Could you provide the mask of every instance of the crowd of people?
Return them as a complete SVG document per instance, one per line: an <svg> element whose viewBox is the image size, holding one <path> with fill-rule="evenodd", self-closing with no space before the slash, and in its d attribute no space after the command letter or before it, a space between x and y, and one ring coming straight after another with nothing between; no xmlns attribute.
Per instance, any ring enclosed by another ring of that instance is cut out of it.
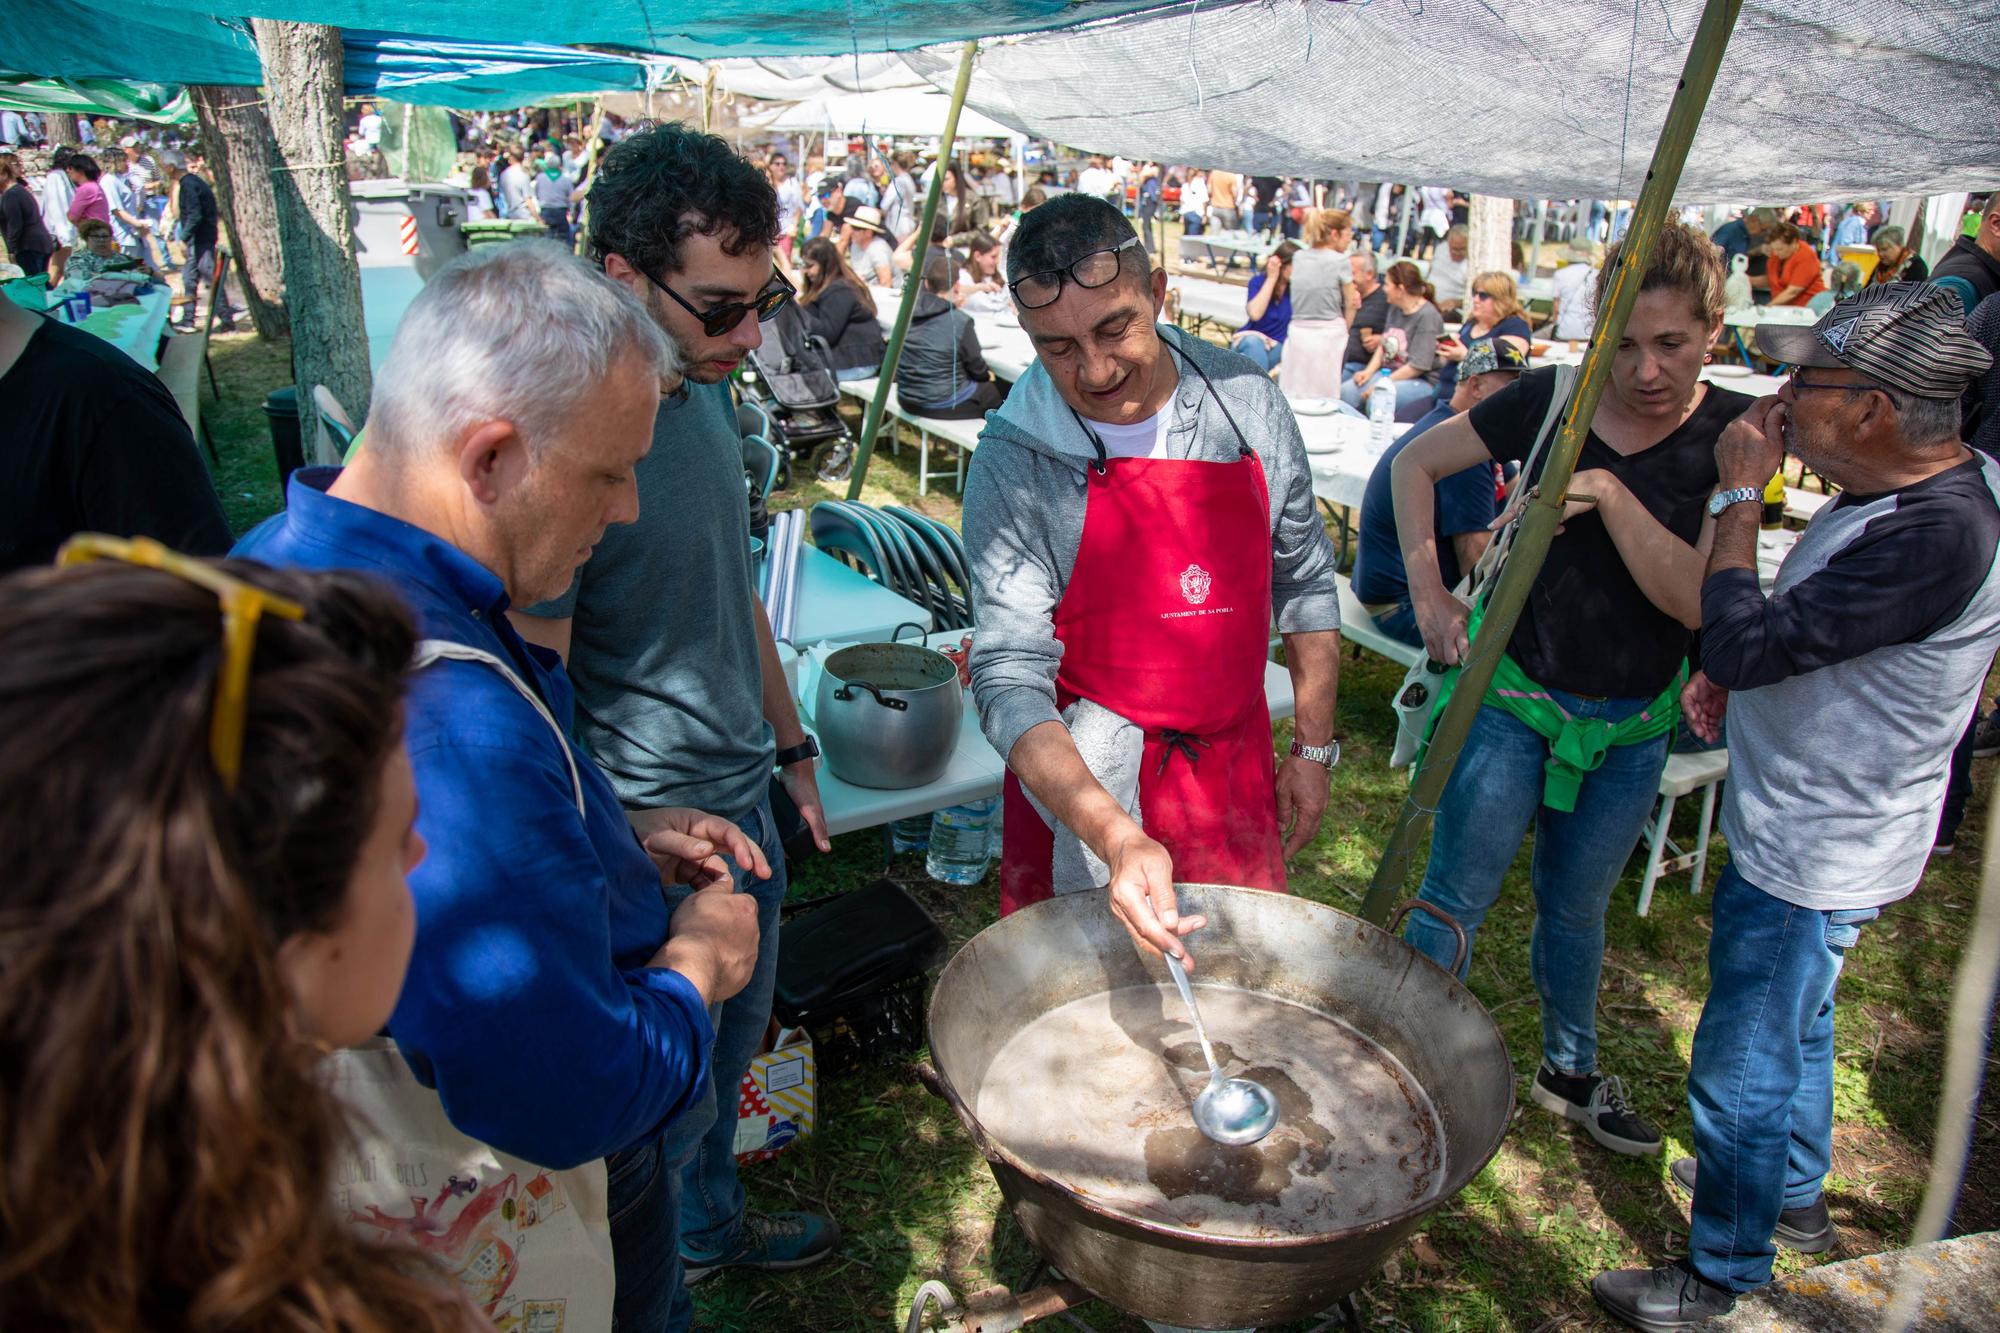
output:
<svg viewBox="0 0 2000 1333"><path fill-rule="evenodd" d="M26 1326L174 1322L476 1330L596 1293L624 1331L690 1328L689 1285L723 1269L799 1270L836 1253L834 1218L750 1208L734 1160L736 1091L769 1026L788 862L773 792L830 851L813 760L754 581L731 375L792 303L845 375L880 370L879 290L921 284L897 386L923 412L987 420L968 474L963 527L979 629L969 669L982 729L1008 766L1001 911L1070 891L1100 892L1140 947L1196 958L1204 921L1177 913L1177 878L1286 889L1289 862L1321 829L1334 765L1341 618L1336 563L1288 392L1324 380L1421 410L1368 484L1353 586L1379 624L1449 667L1467 659L1484 602L1453 593L1536 484L1574 376L1530 361L1531 327L1512 272L1463 273L1449 191L1422 195L1432 271L1363 243L1353 212L1274 179L1203 173L1204 211L1284 232L1246 293L1254 327L1225 348L1160 322L1168 284L1117 169L1002 203L985 172L946 162L934 247L912 260L925 172L894 154L793 171L676 125L590 144L583 256L556 239L480 248L441 269L413 302L375 379L364 446L347 466L294 473L284 511L234 541L171 396L88 334L0 299L0 373L25 460L0 502L0 704L9 731L0 1010L0 1307ZM1700 379L1723 322L1728 243L1672 221L1652 249L1552 545L1445 790L1421 893L1478 937L1523 840L1534 832L1532 969L1544 1035L1528 1099L1614 1153L1659 1153L1658 1089L1633 1090L1599 1060L1598 990L1611 892L1648 816L1678 720L1730 751L1710 983L1686 1078L1696 1153L1670 1170L1694 1201L1686 1257L1596 1279L1597 1299L1636 1327L1685 1328L1770 1280L1775 1250L1831 1246L1832 1014L1841 964L1869 923L1915 889L1947 813L2000 630L2000 465L1966 444L1990 440L2000 303L2000 194L1926 280L1873 281L1811 325L1762 331L1763 350L1794 370L1777 396L1755 400ZM342 1174L343 1116L399 1109L337 1072L377 1033L393 1038L421 1103L473 1147L531 1164L544 1198L595 1200L615 1282L586 1265L486 1288L412 1189ZM149 192L65 160L62 213L84 243L64 256L18 154L0 154L6 237L49 235L48 265L124 256L121 219L148 263ZM1755 568L1759 500L1789 453L1839 488L1765 593ZM993 382L970 326L981 308L1018 318L1037 357L1010 391ZM1291 743L1275 755L1262 684L1274 624L1297 702ZM1750 214L1774 298L1799 285L1781 221ZM1559 284L1555 324L1596 307L1623 240L1587 282ZM172 178L180 231L214 201L184 152ZM1417 915L1407 942L1449 968L1450 934Z"/></svg>

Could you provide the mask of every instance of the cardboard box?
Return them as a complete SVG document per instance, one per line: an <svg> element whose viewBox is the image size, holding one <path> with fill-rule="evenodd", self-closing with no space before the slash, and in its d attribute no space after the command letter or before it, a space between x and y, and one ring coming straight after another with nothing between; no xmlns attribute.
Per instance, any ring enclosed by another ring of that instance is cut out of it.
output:
<svg viewBox="0 0 2000 1333"><path fill-rule="evenodd" d="M776 1028L765 1051L753 1060L741 1083L734 1148L738 1162L771 1159L797 1139L812 1133L816 1108L816 1063L811 1035L802 1028Z"/></svg>

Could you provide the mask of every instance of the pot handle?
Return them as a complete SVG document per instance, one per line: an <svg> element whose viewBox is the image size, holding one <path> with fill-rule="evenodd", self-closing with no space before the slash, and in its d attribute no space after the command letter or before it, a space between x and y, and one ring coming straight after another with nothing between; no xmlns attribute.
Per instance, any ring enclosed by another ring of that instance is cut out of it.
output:
<svg viewBox="0 0 2000 1333"><path fill-rule="evenodd" d="M895 711L907 711L909 705L905 699L885 697L877 685L864 681L844 681L832 694L833 699L845 702L854 699L853 690L860 689L865 690L874 697L878 704Z"/></svg>
<svg viewBox="0 0 2000 1333"><path fill-rule="evenodd" d="M916 642L921 645L926 632L921 624L917 622L901 622L892 631L890 642L898 642L900 633L903 628L913 628L919 631Z"/></svg>
<svg viewBox="0 0 2000 1333"><path fill-rule="evenodd" d="M1465 930L1455 919L1432 903L1419 898L1405 901L1392 912L1384 928L1392 935L1396 934L1400 925L1412 909L1422 910L1449 928L1455 939L1456 947L1451 970L1455 976L1461 973L1469 956L1470 946Z"/></svg>

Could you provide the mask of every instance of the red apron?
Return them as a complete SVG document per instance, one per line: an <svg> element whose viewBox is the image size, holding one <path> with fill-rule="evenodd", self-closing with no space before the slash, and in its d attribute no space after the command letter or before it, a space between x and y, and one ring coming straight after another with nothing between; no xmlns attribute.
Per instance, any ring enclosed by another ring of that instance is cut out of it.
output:
<svg viewBox="0 0 2000 1333"><path fill-rule="evenodd" d="M1139 788L1141 825L1173 858L1176 878L1284 890L1286 883L1276 805L1273 742L1263 684L1269 638L1272 564L1269 498L1260 462L1248 453L1231 463L1125 458L1087 467L1087 508L1074 571L1053 615L1055 637L1064 647L1056 683L1058 709L1086 697L1130 720L1146 732ZM1051 896L1052 833L1010 771L1005 781L1001 914Z"/></svg>

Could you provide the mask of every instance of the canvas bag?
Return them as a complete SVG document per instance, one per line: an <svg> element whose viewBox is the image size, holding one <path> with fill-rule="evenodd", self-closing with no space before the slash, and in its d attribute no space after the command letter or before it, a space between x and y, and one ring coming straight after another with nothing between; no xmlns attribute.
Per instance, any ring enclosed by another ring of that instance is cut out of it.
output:
<svg viewBox="0 0 2000 1333"><path fill-rule="evenodd" d="M1391 702L1397 715L1398 731L1390 762L1393 769L1414 763L1430 733L1440 686L1451 669L1429 658L1427 654L1408 669ZM1505 561L1525 511L1525 504L1513 505L1513 518L1497 533L1471 571L1460 580L1452 595L1472 607L1488 594ZM1581 367L1565 365L1558 367L1550 403L1539 427L1536 439L1518 477L1517 485L1527 487L1571 397Z"/></svg>
<svg viewBox="0 0 2000 1333"><path fill-rule="evenodd" d="M353 1129L353 1145L337 1162L336 1207L347 1223L374 1240L404 1239L438 1259L497 1327L527 1333L601 1333L612 1326L615 1280L609 1227L607 1172L602 1159L568 1170L546 1170L473 1139L451 1126L437 1093L419 1083L391 1039L379 1038L332 1054L324 1064L330 1091L340 1100ZM420 641L413 665L418 670L445 658L478 662L500 673L547 721L568 761L578 812L585 810L581 778L565 734L543 703L513 670L490 653L448 640Z"/></svg>

